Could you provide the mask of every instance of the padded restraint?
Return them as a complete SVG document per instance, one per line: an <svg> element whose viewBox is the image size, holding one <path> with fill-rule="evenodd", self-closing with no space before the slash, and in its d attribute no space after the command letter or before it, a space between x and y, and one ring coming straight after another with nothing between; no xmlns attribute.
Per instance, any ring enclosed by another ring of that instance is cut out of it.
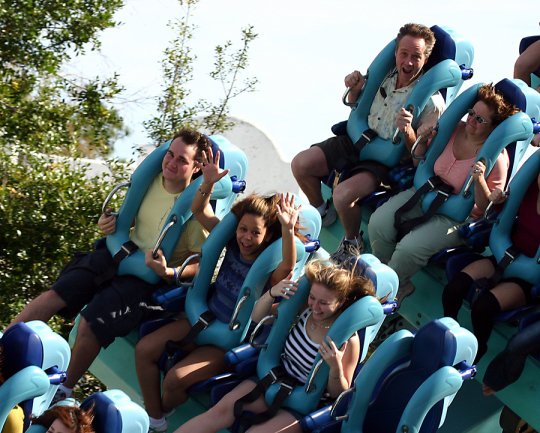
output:
<svg viewBox="0 0 540 433"><path fill-rule="evenodd" d="M498 263L504 258L506 251L512 246L511 237L512 230L519 207L527 190L532 182L536 182L540 169L540 149L538 149L526 160L511 181L509 185L509 195L492 229L489 244L491 250ZM538 263L540 259L540 245L534 257L529 257L520 253L504 270L503 274L505 278L521 278L533 284L537 284L540 279L540 267Z"/></svg>
<svg viewBox="0 0 540 433"><path fill-rule="evenodd" d="M469 108L476 102L478 89L483 85L481 83L469 88L459 95L443 114L439 121L439 130L429 147L424 160L420 162L415 174L414 181L415 188L420 189L434 174L434 164L445 148L456 126ZM521 111L505 120L495 128L487 139L478 153L476 161L483 160L487 168L486 173L489 174L503 148L516 141L529 139L532 135L532 123L529 116ZM457 221L464 221L469 215L474 204L474 185L470 186L468 195L465 190L468 182L465 182L460 192L451 196L447 201L440 206L437 213L445 215ZM505 79L495 86L503 92L504 96L509 102L521 104L523 102L522 93L518 85L510 80ZM425 213L434 199L437 193L432 192L426 194L422 201L422 207Z"/></svg>
<svg viewBox="0 0 540 433"><path fill-rule="evenodd" d="M144 262L144 252L140 251L129 239L130 229L145 195L154 179L161 171L162 161L172 142L170 139L150 153L134 171L130 180L130 185L118 215L115 232L106 238L107 247L113 257L118 257L118 275L134 275L150 283L158 283L160 279ZM188 220L191 216L191 203L202 181L202 176L193 180L176 201L168 216L164 221L163 228L173 220L175 223L165 237L161 247L166 258L170 258ZM224 176L216 186L211 198L224 198L232 194L232 182L230 176ZM209 137L215 154L218 149L217 144ZM222 155L221 166L226 156Z"/></svg>
<svg viewBox="0 0 540 433"><path fill-rule="evenodd" d="M415 335L406 330L401 330L391 335L379 346L360 372L355 382L355 389L348 411L348 418L342 424L342 433L385 433L399 431L418 431L422 433L435 432L438 428L449 404L462 383L462 377L453 366L463 362L470 364L476 355L477 347L476 339L472 333L459 325L454 319L443 318L428 323L419 329Z"/></svg>
<svg viewBox="0 0 540 433"><path fill-rule="evenodd" d="M236 306L239 312L233 323L225 323L215 319L207 326L200 330L195 337L195 342L199 345L210 344L228 350L239 345L246 335L251 321L251 312L256 301L261 295L265 285L272 273L282 261L282 239L279 238L266 248L257 258L250 269L238 294ZM207 302L213 274L221 252L228 242L234 238L237 225L237 217L232 213L228 213L212 231L202 247L199 271L194 281L193 287L188 290L185 307L186 314L191 324L195 326L202 314L209 311ZM313 207L306 203L302 203L302 208L299 219L300 225L308 228L312 236L318 236L321 226L319 213ZM297 259L296 271L302 269L309 255L301 241L295 237L295 243ZM301 204L301 199L296 201Z"/></svg>
<svg viewBox="0 0 540 433"><path fill-rule="evenodd" d="M310 284L305 276L300 279L297 292L294 297L281 301L277 311L277 317L271 328L266 347L261 350L257 366L257 374L259 378L263 377L272 369L281 365L281 354L291 325L295 320L297 315L306 303L310 288ZM328 331L329 335L339 348L356 331L381 323L384 318L383 308L375 297L367 296L355 302L340 315ZM318 370L315 368L321 359L317 354L307 384L295 386L291 393L283 402L283 406L305 414L315 409L327 384L329 370L327 364L323 362ZM267 403L273 402L280 387L274 384L270 386L265 395ZM363 333L358 333L362 339ZM307 386L311 381L311 387Z"/></svg>
<svg viewBox="0 0 540 433"><path fill-rule="evenodd" d="M416 120L431 96L439 90L451 87L458 88L462 85L461 70L455 59L464 57L472 63L473 53L472 46L466 42L461 42L458 47L455 43L455 35L435 25L432 29L438 35L430 63L409 96L404 107L410 107ZM347 124L347 132L353 143L359 142L363 133L369 129L367 120L373 100L387 74L395 67L395 58L396 40L393 40L381 51L368 68L366 85L355 106L351 111ZM396 144L392 144L392 138L386 141L377 136L362 146L360 159L377 161L391 168L398 164L404 150L403 140Z"/></svg>

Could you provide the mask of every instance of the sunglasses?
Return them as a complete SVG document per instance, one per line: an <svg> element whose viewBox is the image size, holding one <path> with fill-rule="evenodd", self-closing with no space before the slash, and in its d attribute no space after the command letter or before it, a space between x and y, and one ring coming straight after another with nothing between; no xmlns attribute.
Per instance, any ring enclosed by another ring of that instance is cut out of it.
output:
<svg viewBox="0 0 540 433"><path fill-rule="evenodd" d="M486 124L491 122L485 119L485 118L481 116L476 114L476 112L472 109L468 109L467 111L468 115L474 119L477 123L482 124Z"/></svg>

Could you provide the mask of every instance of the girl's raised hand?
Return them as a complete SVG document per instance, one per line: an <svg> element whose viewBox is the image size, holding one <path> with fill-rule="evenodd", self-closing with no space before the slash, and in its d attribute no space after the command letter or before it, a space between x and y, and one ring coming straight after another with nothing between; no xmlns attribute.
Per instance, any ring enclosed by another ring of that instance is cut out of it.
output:
<svg viewBox="0 0 540 433"><path fill-rule="evenodd" d="M196 161L195 163L196 167L200 169L203 174L204 182L212 185L216 183L229 173L229 169L227 169L220 171L219 165L220 159L220 153L219 149L214 157L211 147L210 147L205 151L203 153L201 161Z"/></svg>
<svg viewBox="0 0 540 433"><path fill-rule="evenodd" d="M294 204L294 194L285 193L287 194L280 193L280 203L277 210L278 218L282 226L288 227L293 229L298 219L299 213L301 209L301 205L297 207Z"/></svg>

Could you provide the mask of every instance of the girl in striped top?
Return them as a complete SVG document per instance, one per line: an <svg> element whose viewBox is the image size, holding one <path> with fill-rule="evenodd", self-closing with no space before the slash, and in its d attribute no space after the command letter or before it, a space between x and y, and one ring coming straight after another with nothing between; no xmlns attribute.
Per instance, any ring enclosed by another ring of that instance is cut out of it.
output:
<svg viewBox="0 0 540 433"><path fill-rule="evenodd" d="M354 270L343 269L332 263L317 261L306 264L306 275L311 284L307 305L292 328L286 341L282 355L284 367L290 375L304 384L318 352L330 368L327 385L327 392L333 399L350 387L359 357L360 347L359 337L355 334L339 348L335 344L326 334L331 325L345 308L361 297L374 294L374 287L370 280L355 274ZM234 403L255 388L254 380L245 380L225 396L214 406L204 413L192 419L177 429L175 433L191 432L206 433L216 432L229 427L234 423ZM259 321L275 308L274 299L279 296L287 299L295 294L298 283L288 279L284 279L274 286L257 301L252 317L254 321ZM273 418L249 429L249 432L302 432L300 423L296 416L285 408L280 408ZM255 402L244 405L244 410L256 413L263 413L269 408L261 395Z"/></svg>

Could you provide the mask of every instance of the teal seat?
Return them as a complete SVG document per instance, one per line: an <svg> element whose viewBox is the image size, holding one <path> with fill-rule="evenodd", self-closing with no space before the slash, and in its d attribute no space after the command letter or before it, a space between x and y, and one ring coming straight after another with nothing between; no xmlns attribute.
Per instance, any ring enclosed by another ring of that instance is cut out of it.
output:
<svg viewBox="0 0 540 433"><path fill-rule="evenodd" d="M475 336L451 318L441 318L428 323L422 327L414 334L406 330L401 330L391 335L379 346L360 371L355 381L351 399L346 415L342 417L341 433L399 433L403 432L420 433L436 432L444 421L448 407L461 387L464 379L474 377L475 371L471 365L477 350L477 344ZM341 396L336 402L336 406L340 404Z"/></svg>
<svg viewBox="0 0 540 433"><path fill-rule="evenodd" d="M417 84L411 93L405 105L412 110L414 119L418 120L420 114L431 96L439 90L446 94L446 101L449 105L462 85L464 79L470 78L470 74L462 74L462 67L472 65L474 54L473 46L457 33L449 29L437 26L432 27L436 37L436 43L428 64L424 68L425 72L419 79ZM372 103L385 77L395 66L395 60L396 40L392 40L377 56L368 68L366 84L357 102L352 108L347 124L347 133L354 144L361 137L363 132L369 129L367 120ZM403 140L393 144L392 138L387 140L377 137L365 145L362 149L360 155L360 160L373 160L390 167L398 166L404 150Z"/></svg>
<svg viewBox="0 0 540 433"><path fill-rule="evenodd" d="M128 186L128 190L122 205L118 213L115 232L106 238L107 247L113 256L120 251L129 243L130 230L145 194L155 177L160 173L163 159L172 141L172 139L157 148L145 158L132 174L130 181L115 188L112 193L122 186ZM246 154L222 136L210 136L214 149L214 154L220 149L222 167L230 170L229 175L222 178L215 186L212 195L213 200L219 199L215 205L216 215L220 217L228 212L236 196L245 186L239 181L245 178L248 164ZM176 201L170 213L164 221L162 230L163 238L160 246L166 258L170 257L181 235L186 222L191 216L191 205L194 196L202 182L202 175L191 182ZM118 268L118 275L134 275L150 283L157 283L161 278L145 265L144 254L141 250L136 250L120 262ZM103 207L105 212L110 194Z"/></svg>
<svg viewBox="0 0 540 433"><path fill-rule="evenodd" d="M25 423L27 427L31 416L39 416L49 405L59 384L65 377L64 373L67 368L70 357L70 352L68 344L62 337L52 331L45 323L38 321L33 321L26 323L18 323L6 331L2 336L0 340L3 356L3 373L6 380L0 387L0 428L4 423L8 414L15 405L20 405L24 412L25 418Z"/></svg>
<svg viewBox="0 0 540 433"><path fill-rule="evenodd" d="M196 343L200 345L209 344L216 345L224 350L228 350L238 345L245 337L251 322L251 313L254 305L261 294L270 276L282 260L282 242L281 238L275 241L259 255L250 269L239 292L235 309L235 313L228 324L217 320L213 322L196 337ZM221 253L229 241L234 240L237 223L237 217L230 212L213 230L203 245L201 255L200 266L192 288L188 290L185 307L186 314L192 325L196 323L201 315L208 310L207 301L213 275ZM315 238L319 235L321 224L320 215L317 210L296 196L295 203L302 204L299 220L302 234ZM293 273L294 279L299 276L311 254L300 240L295 238L297 260Z"/></svg>
<svg viewBox="0 0 540 433"><path fill-rule="evenodd" d="M327 334L335 343L339 347L350 338L353 333L358 332L361 344L361 362L367 354L367 348L384 319L384 313L382 305L375 297L367 296L356 301L344 311L340 315L332 325ZM257 364L257 375L259 379L265 376L271 369L281 366L281 354L291 326L302 307L306 304L310 289L310 284L306 277L302 277L298 284L298 289L294 297L281 302L277 311L277 317L273 324L266 342L262 347ZM329 370L328 366L318 354L305 385L295 385L289 396L283 401L283 406L304 415L314 410L317 406L327 383ZM386 266L382 264L373 256L365 254L360 259L366 266L364 270L369 269L376 275L377 295L382 296L386 295L395 296L398 284L396 274ZM267 402L271 404L280 387L276 384L270 386L265 395ZM362 272L361 265L358 271Z"/></svg>

